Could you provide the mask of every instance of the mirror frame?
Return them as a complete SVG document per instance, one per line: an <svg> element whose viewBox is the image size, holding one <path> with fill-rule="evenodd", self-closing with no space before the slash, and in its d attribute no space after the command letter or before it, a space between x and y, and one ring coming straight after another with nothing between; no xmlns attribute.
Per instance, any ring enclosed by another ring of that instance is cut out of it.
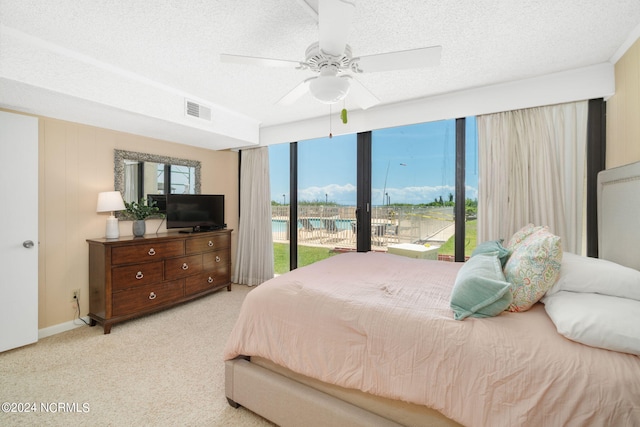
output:
<svg viewBox="0 0 640 427"><path fill-rule="evenodd" d="M149 162L185 166L195 168L195 183L194 194L201 194L201 162L193 160L137 152L114 149L114 189L122 194L124 191L124 173L125 169L124 164L125 159L144 162ZM120 212L116 212L116 216L120 217Z"/></svg>

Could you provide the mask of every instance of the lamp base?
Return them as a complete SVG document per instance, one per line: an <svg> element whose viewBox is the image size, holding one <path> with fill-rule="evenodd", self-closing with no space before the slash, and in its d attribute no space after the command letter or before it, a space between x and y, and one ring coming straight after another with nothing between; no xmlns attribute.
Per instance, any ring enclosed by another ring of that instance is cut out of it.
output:
<svg viewBox="0 0 640 427"><path fill-rule="evenodd" d="M115 239L119 238L119 223L117 218L113 215L111 215L111 216L107 218L106 227L106 233L105 237L108 239Z"/></svg>

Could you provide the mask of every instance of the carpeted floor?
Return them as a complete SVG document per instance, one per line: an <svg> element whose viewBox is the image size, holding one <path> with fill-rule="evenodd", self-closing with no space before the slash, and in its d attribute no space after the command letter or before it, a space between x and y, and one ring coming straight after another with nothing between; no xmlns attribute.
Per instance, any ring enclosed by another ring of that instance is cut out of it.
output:
<svg viewBox="0 0 640 427"><path fill-rule="evenodd" d="M228 405L224 392L224 367L222 352L243 300L251 288L235 284L231 292L224 290L168 310L113 326L111 334L104 335L101 327L83 327L43 339L34 344L0 354L0 425L7 426L215 426L270 426L274 425L243 408L235 409ZM14 403L8 410L32 411L28 413L7 413L5 402Z"/></svg>

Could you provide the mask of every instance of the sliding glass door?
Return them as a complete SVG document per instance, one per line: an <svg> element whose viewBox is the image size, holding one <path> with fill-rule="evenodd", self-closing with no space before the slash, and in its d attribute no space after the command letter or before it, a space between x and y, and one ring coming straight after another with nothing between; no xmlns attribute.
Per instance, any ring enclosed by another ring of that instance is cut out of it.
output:
<svg viewBox="0 0 640 427"><path fill-rule="evenodd" d="M390 246L403 245L403 249L424 252L428 249L434 259L439 252L453 255L455 174L456 155L455 120L447 120L372 131L371 189L372 207L371 230L371 249L387 251Z"/></svg>
<svg viewBox="0 0 640 427"><path fill-rule="evenodd" d="M290 144L269 145L269 159L271 198L272 216L272 233L274 244L274 270L275 274L282 274L289 271L290 263L290 229L291 211L290 182L291 177L290 172Z"/></svg>
<svg viewBox="0 0 640 427"><path fill-rule="evenodd" d="M298 203L297 213L298 229L298 267L304 266L338 253L355 249L356 245L356 219L355 215L356 193L356 134L298 142L297 150L298 158L298 189L297 193Z"/></svg>
<svg viewBox="0 0 640 427"><path fill-rule="evenodd" d="M412 250L425 253L422 257L452 261L456 259L456 241L463 252L457 260L469 255L476 245L477 184L478 180L477 157L477 134L475 117L465 119L449 120L411 125L331 138L324 138L270 146L270 157L275 269L278 274L345 251L385 251ZM456 218L461 218L463 226L456 225Z"/></svg>
<svg viewBox="0 0 640 427"><path fill-rule="evenodd" d="M478 181L479 177L478 170L478 145L477 124L476 117L467 117L465 121L465 201L465 257L469 257L477 245L477 220L478 198Z"/></svg>

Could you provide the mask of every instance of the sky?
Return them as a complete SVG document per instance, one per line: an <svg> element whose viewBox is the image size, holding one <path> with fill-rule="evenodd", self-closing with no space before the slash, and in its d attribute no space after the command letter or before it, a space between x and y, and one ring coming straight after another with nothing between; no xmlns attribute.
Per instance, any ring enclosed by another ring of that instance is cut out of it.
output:
<svg viewBox="0 0 640 427"><path fill-rule="evenodd" d="M381 205L389 203L430 203L441 196L446 201L451 194L455 194L455 120L447 120L372 131L372 205ZM356 134L315 139L298 143L298 201L328 201L343 205L356 205ZM271 186L271 199L280 203L289 203L289 143L269 146ZM467 151L466 160L466 198L477 199L477 136L475 118L468 118L466 136Z"/></svg>

